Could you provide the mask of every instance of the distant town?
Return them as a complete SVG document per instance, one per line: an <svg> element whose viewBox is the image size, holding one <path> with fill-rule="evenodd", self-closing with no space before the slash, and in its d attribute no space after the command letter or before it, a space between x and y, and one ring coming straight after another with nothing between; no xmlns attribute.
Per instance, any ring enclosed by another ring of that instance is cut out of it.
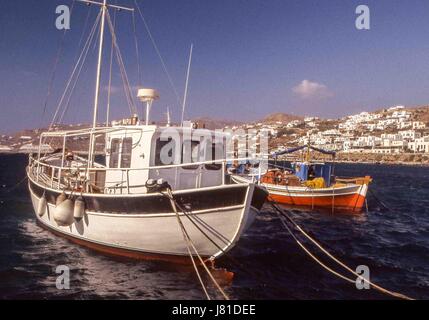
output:
<svg viewBox="0 0 429 320"><path fill-rule="evenodd" d="M245 129L268 130L271 136L270 145L271 151L277 151L286 148L310 143L314 146L344 154L406 154L410 153L417 154L429 154L429 107L407 108L403 106L394 106L374 112L364 112L339 119L323 119L316 117L306 117L300 118L280 113L272 115L260 122L244 124L236 126L225 126L226 129L235 129L240 128Z"/></svg>
<svg viewBox="0 0 429 320"><path fill-rule="evenodd" d="M197 121L206 123L206 127L213 129L238 129L262 131L268 131L270 136L270 151L273 152L287 148L310 143L317 147L338 152L343 158L352 155L407 155L422 155L418 161L429 162L429 158L425 158L429 153L429 106L409 108L402 106L393 106L373 112L363 112L338 119L326 119L315 117L301 117L281 113L270 115L263 120L249 123L237 123L203 118ZM40 134L45 129L36 129L32 130L26 130L10 135L0 135L0 153L28 153L37 152ZM55 126L55 130L83 128L85 124ZM42 146L44 152L49 152L53 146ZM412 156L409 161L416 161Z"/></svg>

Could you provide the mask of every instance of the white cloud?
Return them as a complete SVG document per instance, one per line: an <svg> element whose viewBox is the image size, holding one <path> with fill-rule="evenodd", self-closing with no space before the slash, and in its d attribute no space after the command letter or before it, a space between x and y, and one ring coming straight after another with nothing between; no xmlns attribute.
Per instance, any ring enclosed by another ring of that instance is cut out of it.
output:
<svg viewBox="0 0 429 320"><path fill-rule="evenodd" d="M293 92L303 99L320 99L332 97L334 94L329 90L327 86L324 85L316 82L312 82L308 80L303 80L301 83L296 86L292 88Z"/></svg>

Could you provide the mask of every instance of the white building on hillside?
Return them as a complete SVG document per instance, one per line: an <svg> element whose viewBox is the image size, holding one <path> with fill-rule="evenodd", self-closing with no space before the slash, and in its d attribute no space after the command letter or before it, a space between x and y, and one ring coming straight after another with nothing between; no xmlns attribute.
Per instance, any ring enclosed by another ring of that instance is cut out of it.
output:
<svg viewBox="0 0 429 320"><path fill-rule="evenodd" d="M293 128L299 126L302 122L298 120L294 120L290 122L285 126L288 128Z"/></svg>
<svg viewBox="0 0 429 320"><path fill-rule="evenodd" d="M419 121L415 121L413 122L412 123L412 128L415 129L424 129L426 128L426 124L423 122Z"/></svg>
<svg viewBox="0 0 429 320"><path fill-rule="evenodd" d="M418 153L429 153L429 136L427 136L417 139L409 144L409 147L413 152Z"/></svg>
<svg viewBox="0 0 429 320"><path fill-rule="evenodd" d="M400 110L405 109L405 106L399 105L401 106L397 106L391 107L387 110L389 111Z"/></svg>
<svg viewBox="0 0 429 320"><path fill-rule="evenodd" d="M344 130L351 131L356 130L357 126L357 125L354 121L348 120L344 122L339 124L338 127L340 130Z"/></svg>
<svg viewBox="0 0 429 320"><path fill-rule="evenodd" d="M400 122L398 125L398 129L402 129L411 128L413 125L414 124L410 121L402 121L404 122Z"/></svg>
<svg viewBox="0 0 429 320"><path fill-rule="evenodd" d="M341 132L339 130L335 129L328 129L330 130L326 130L320 133L324 136L341 136Z"/></svg>
<svg viewBox="0 0 429 320"><path fill-rule="evenodd" d="M409 119L411 116L411 112L409 112L405 110L401 110L399 111L394 111L390 118L405 119Z"/></svg>
<svg viewBox="0 0 429 320"><path fill-rule="evenodd" d="M401 139L401 135L397 134L382 134L381 137L381 139L399 140Z"/></svg>
<svg viewBox="0 0 429 320"><path fill-rule="evenodd" d="M417 132L414 130L402 130L404 131L399 131L398 134L402 137L400 138L405 139L409 141L414 140L421 137L421 133Z"/></svg>
<svg viewBox="0 0 429 320"><path fill-rule="evenodd" d="M317 117L305 117L304 120L304 122L308 123L309 122L313 122L319 120L319 118Z"/></svg>
<svg viewBox="0 0 429 320"><path fill-rule="evenodd" d="M363 136L359 137L355 143L354 142L354 146L363 147L374 147L381 144L381 138L374 136L368 135L370 136Z"/></svg>

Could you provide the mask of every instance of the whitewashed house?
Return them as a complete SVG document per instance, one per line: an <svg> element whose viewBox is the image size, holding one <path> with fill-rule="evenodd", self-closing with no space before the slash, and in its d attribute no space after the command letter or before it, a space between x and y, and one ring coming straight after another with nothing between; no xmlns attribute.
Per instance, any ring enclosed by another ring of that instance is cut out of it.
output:
<svg viewBox="0 0 429 320"><path fill-rule="evenodd" d="M415 129L424 129L426 128L426 124L423 122L419 121L415 121L413 122L412 123L412 128Z"/></svg>
<svg viewBox="0 0 429 320"><path fill-rule="evenodd" d="M421 133L417 132L414 130L402 130L404 131L399 131L398 134L402 137L400 138L405 139L409 141L412 141L421 137Z"/></svg>
<svg viewBox="0 0 429 320"><path fill-rule="evenodd" d="M389 108L388 111L400 110L405 109L405 106L401 105L397 106L394 106Z"/></svg>
<svg viewBox="0 0 429 320"><path fill-rule="evenodd" d="M409 112L405 110L401 110L399 111L394 111L390 118L405 119L409 119L411 116L411 112Z"/></svg>
<svg viewBox="0 0 429 320"><path fill-rule="evenodd" d="M419 138L409 144L409 149L416 153L429 153L429 136L424 136L426 137Z"/></svg>
<svg viewBox="0 0 429 320"><path fill-rule="evenodd" d="M413 127L413 123L410 121L401 121L403 122L399 122L398 127L398 129L404 129Z"/></svg>

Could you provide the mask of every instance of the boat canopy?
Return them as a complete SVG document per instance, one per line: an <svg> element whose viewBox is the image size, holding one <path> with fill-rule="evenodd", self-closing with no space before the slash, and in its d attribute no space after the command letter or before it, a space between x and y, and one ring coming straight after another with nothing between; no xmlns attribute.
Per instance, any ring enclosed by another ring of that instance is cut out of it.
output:
<svg viewBox="0 0 429 320"><path fill-rule="evenodd" d="M315 151L325 154L330 155L335 158L336 152L332 151L325 150L308 145L304 145L298 147L292 148L277 152L272 154L273 157L277 157L285 154L289 154L292 153L308 148Z"/></svg>
<svg viewBox="0 0 429 320"><path fill-rule="evenodd" d="M303 182L317 178L323 178L325 184L328 188L331 184L331 177L333 170L332 164L322 163L297 162L292 164L293 173Z"/></svg>

